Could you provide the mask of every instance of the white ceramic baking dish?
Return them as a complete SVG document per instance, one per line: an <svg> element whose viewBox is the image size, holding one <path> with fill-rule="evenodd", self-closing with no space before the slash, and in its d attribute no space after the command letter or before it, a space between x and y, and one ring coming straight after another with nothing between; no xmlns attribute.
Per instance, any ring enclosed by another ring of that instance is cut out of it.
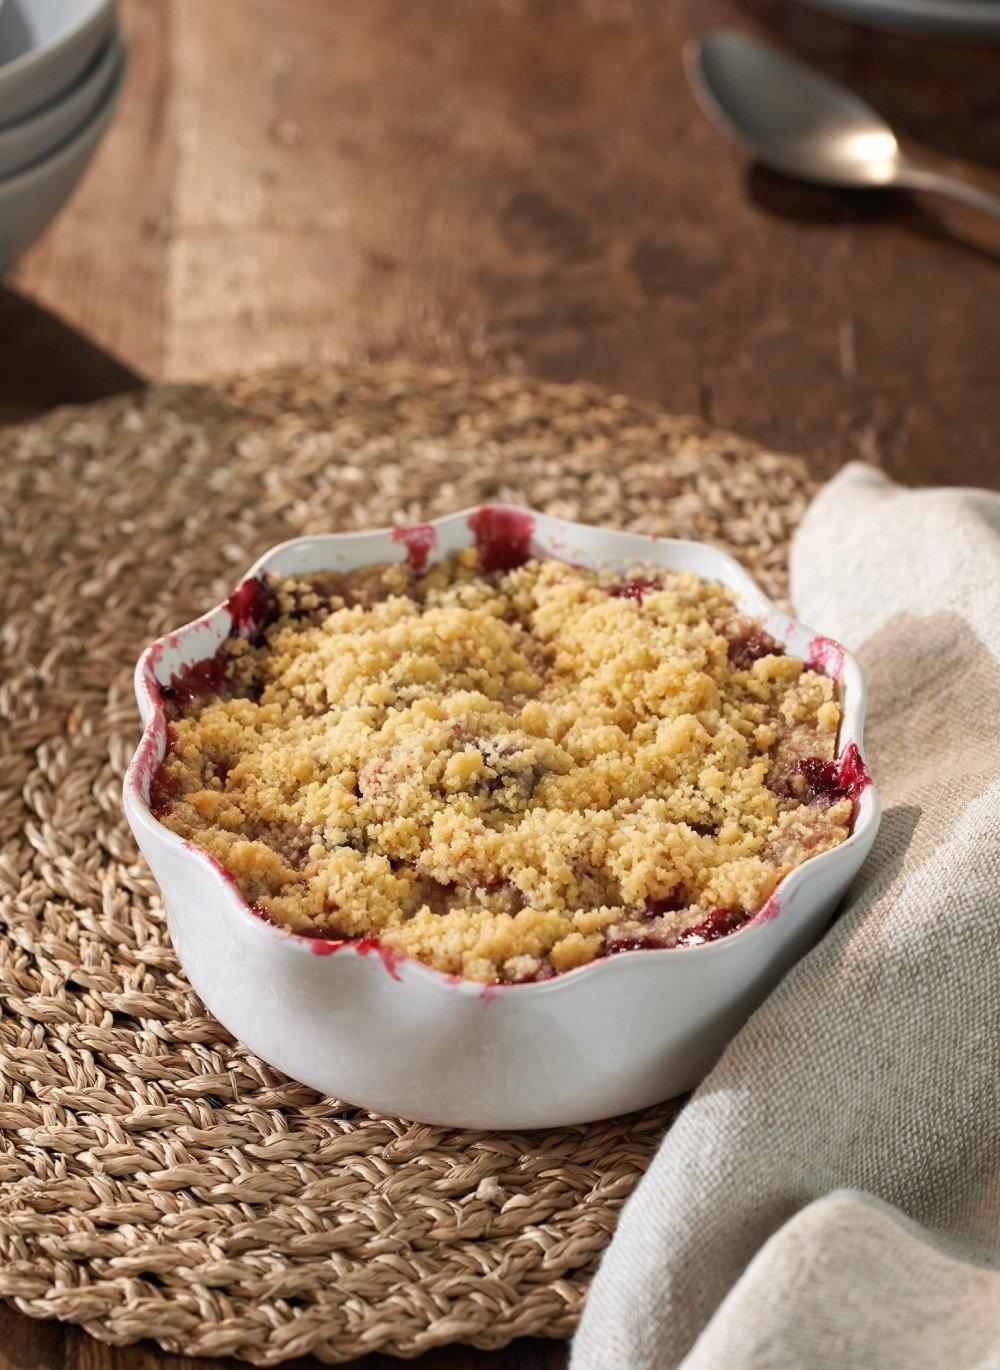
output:
<svg viewBox="0 0 1000 1370"><path fill-rule="evenodd" d="M279 545L258 560L230 601L149 646L136 665L136 691L145 731L125 778L124 803L129 823L162 891L171 937L184 970L206 1005L235 1036L276 1067L322 1092L391 1115L440 1124L488 1128L536 1128L583 1122L640 1108L687 1090L701 1078L742 1023L794 961L814 943L872 846L881 813L874 784L862 790L849 840L791 872L755 919L736 933L704 945L621 953L538 983L491 988L460 980L369 943L332 944L297 937L266 923L249 908L231 877L218 864L164 827L149 810L149 784L165 748L166 726L160 687L183 668L211 656L253 609L253 583L262 573L298 574L428 556L430 561L479 541L523 540L535 555L560 558L592 568L650 566L695 573L731 586L745 612L761 619L768 633L837 678L843 710L839 749L861 748L866 685L852 656L775 608L732 557L706 545L589 527L527 511L487 506L487 511L465 510L414 530L393 529L302 538Z"/></svg>

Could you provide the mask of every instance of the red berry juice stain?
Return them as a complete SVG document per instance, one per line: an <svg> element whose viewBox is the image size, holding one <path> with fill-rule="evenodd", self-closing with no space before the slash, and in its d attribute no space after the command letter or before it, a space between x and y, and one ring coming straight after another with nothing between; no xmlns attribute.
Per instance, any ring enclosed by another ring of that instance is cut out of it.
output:
<svg viewBox="0 0 1000 1370"><path fill-rule="evenodd" d="M214 655L182 667L164 685L154 681L168 724L164 755L150 781L149 806L155 817L162 817L169 809L172 798L161 772L177 738L168 723L181 715L186 707L195 701L220 691L225 682L228 659L221 647ZM266 629L277 617L279 609L276 595L264 578L252 577L240 584L224 604L230 616L229 638L240 636L256 645ZM150 669L158 662L162 654L162 644L157 644L158 649L149 658ZM164 641L176 645L177 633L171 635Z"/></svg>
<svg viewBox="0 0 1000 1370"><path fill-rule="evenodd" d="M377 955L386 970L394 980L401 980L397 967L405 958L405 954L383 944L376 937L366 936L355 939L348 938L330 939L319 937L308 937L304 938L313 954L319 956L327 956L346 948L352 948L358 955L367 956L372 953Z"/></svg>
<svg viewBox="0 0 1000 1370"><path fill-rule="evenodd" d="M375 952L393 979L400 980L397 968L405 959L405 954L382 944L375 936L366 936L359 938L344 937L338 928L322 925L312 936L291 932L275 921L262 906L248 903L249 911L269 925L283 931L291 938L305 943L313 955L325 957L345 949L352 949L363 957Z"/></svg>
<svg viewBox="0 0 1000 1370"><path fill-rule="evenodd" d="M186 705L219 690L224 682L226 664L221 652L213 656L186 666L171 676L169 683L160 687L160 692L168 719L177 717Z"/></svg>
<svg viewBox="0 0 1000 1370"><path fill-rule="evenodd" d="M173 726L168 722L165 729L165 746L162 760L152 764L147 803L154 817L160 819L169 813L176 796L171 785L167 781L163 769L163 765L176 742L176 735Z"/></svg>
<svg viewBox="0 0 1000 1370"><path fill-rule="evenodd" d="M653 578L634 577L608 588L606 593L609 597L626 599L634 601L637 605L641 605L644 595L662 589L662 582Z"/></svg>
<svg viewBox="0 0 1000 1370"><path fill-rule="evenodd" d="M669 897L649 900L639 908L638 917L644 921L649 921L670 912L678 911L686 906L680 898Z"/></svg>
<svg viewBox="0 0 1000 1370"><path fill-rule="evenodd" d="M169 813L176 796L165 776L164 769L178 739L172 721L179 717L188 704L220 689L225 675L225 665L220 652L211 657L184 667L173 675L167 684L156 683L166 723L164 753L152 770L149 786L147 803L154 817L160 819Z"/></svg>
<svg viewBox="0 0 1000 1370"><path fill-rule="evenodd" d="M781 911L781 906L777 890L775 890L765 901L753 917L753 921L769 921L777 916Z"/></svg>
<svg viewBox="0 0 1000 1370"><path fill-rule="evenodd" d="M277 617L279 608L276 595L265 579L258 577L251 577L240 584L225 602L225 607L229 612L232 624L230 636L240 636L251 642L257 642L265 630Z"/></svg>
<svg viewBox="0 0 1000 1370"><path fill-rule="evenodd" d="M231 887L246 907L259 916L264 916L266 921L268 921L262 911L248 903L236 878L218 859L192 842L184 842L186 849L204 858L222 879L224 883Z"/></svg>
<svg viewBox="0 0 1000 1370"><path fill-rule="evenodd" d="M146 661L146 682L148 687L151 683L156 687L155 669L160 663L166 643L169 639L159 639L149 649ZM171 633L170 637L175 636Z"/></svg>
<svg viewBox="0 0 1000 1370"><path fill-rule="evenodd" d="M525 563L530 557L530 541L535 520L525 510L485 505L468 516L468 525L474 536L482 571L501 571L515 568Z"/></svg>
<svg viewBox="0 0 1000 1370"><path fill-rule="evenodd" d="M426 569L428 557L437 543L437 535L434 528L427 524L418 524L410 526L402 526L393 528L390 535L393 541L401 543L406 547L406 562L415 575L421 575Z"/></svg>
<svg viewBox="0 0 1000 1370"><path fill-rule="evenodd" d="M838 680L843 670L844 658L844 648L830 637L818 636L811 640L807 647L805 661L809 668Z"/></svg>
<svg viewBox="0 0 1000 1370"><path fill-rule="evenodd" d="M850 798L855 805L861 794L871 783L871 776L856 744L852 742L836 761L824 761L816 757L805 758L798 765L798 769L809 787L811 801L835 802L842 798Z"/></svg>

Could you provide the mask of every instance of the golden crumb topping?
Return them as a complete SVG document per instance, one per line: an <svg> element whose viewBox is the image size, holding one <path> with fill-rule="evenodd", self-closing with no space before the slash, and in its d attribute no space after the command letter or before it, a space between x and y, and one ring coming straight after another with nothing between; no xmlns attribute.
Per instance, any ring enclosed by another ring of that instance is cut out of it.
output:
<svg viewBox="0 0 1000 1370"><path fill-rule="evenodd" d="M252 642L234 635L212 662L199 664L166 689L171 742L150 798L166 826L216 857L234 876L248 901L270 920L308 936L371 938L447 972L482 982L536 980L617 950L708 940L743 925L790 869L847 837L854 809L850 794L831 779L840 712L830 678L806 668L739 612L730 591L693 575L646 571L625 579L545 559L487 574L469 549L419 575L397 564L300 580L271 578L256 590L270 620Z"/></svg>

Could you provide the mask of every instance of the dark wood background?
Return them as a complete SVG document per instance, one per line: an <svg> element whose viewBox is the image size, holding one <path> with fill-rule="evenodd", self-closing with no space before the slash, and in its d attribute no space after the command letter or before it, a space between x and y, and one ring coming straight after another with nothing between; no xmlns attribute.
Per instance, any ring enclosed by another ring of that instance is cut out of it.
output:
<svg viewBox="0 0 1000 1370"><path fill-rule="evenodd" d="M974 46L868 33L780 0L282 0L122 0L131 64L118 118L70 206L0 291L0 418L11 419L159 379L199 380L253 366L295 361L412 359L488 370L521 369L553 379L584 379L658 400L803 456L822 474L854 456L877 462L905 481L996 482L997 356L1000 351L1000 234L967 211L886 192L860 197L796 186L754 168L701 117L681 70L684 41L719 24L738 26L794 50L862 92L936 163L1000 189L1000 59ZM91 1370L191 1366L148 1349L110 1350L74 1330L37 1322L0 1310L0 1365ZM545 1370L565 1364L561 1345L524 1341L492 1356L455 1348L423 1358L423 1370Z"/></svg>
<svg viewBox="0 0 1000 1370"><path fill-rule="evenodd" d="M282 0L122 0L132 62L118 119L69 209L17 270L0 310L5 356L0 372L0 413L9 417L146 378L194 379L280 361L401 357L594 381L645 396L806 456L825 473L852 455L876 460L907 480L978 481L995 469L996 364L1000 335L996 228L944 202L885 192L859 196L800 187L756 169L701 116L686 87L681 56L685 40L716 25L737 25L793 49L859 90L893 121L905 141L988 186L1000 185L1000 62L996 53L965 45L868 33L784 0Z"/></svg>

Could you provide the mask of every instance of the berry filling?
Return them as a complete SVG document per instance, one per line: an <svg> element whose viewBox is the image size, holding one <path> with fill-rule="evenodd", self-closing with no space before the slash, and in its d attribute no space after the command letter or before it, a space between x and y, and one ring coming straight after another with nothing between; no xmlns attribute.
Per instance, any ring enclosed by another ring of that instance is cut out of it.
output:
<svg viewBox="0 0 1000 1370"><path fill-rule="evenodd" d="M770 655L782 655L783 650L780 644L766 632L755 626L729 641L728 655L731 662L739 669L748 669L754 661Z"/></svg>
<svg viewBox="0 0 1000 1370"><path fill-rule="evenodd" d="M468 525L475 538L481 568L484 572L507 571L521 566L529 559L533 518L522 510L485 506L468 517Z"/></svg>
<svg viewBox="0 0 1000 1370"><path fill-rule="evenodd" d="M170 775L162 761L150 778L148 804L155 818L161 819L169 812L174 798L181 788ZM166 726L166 746L163 761L166 761L176 742L176 733L169 721Z"/></svg>
<svg viewBox="0 0 1000 1370"><path fill-rule="evenodd" d="M700 921L680 932L659 937L651 934L611 935L605 938L604 954L608 956L636 950L667 949L680 946L695 946L718 940L745 926L754 916L753 912L742 909L729 909L720 907L712 910Z"/></svg>
<svg viewBox="0 0 1000 1370"><path fill-rule="evenodd" d="M703 921L679 934L674 945L685 946L694 946L718 940L745 926L753 916L752 912L741 909L716 908L711 911Z"/></svg>
<svg viewBox="0 0 1000 1370"><path fill-rule="evenodd" d="M799 771L808 786L810 802L821 802L827 804L846 798L855 803L863 791L871 782L871 776L856 745L852 741L838 759L833 761L823 761L817 757L807 757L799 763Z"/></svg>
<svg viewBox="0 0 1000 1370"><path fill-rule="evenodd" d="M260 642L266 629L278 617L279 609L276 595L270 585L262 578L252 577L242 583L227 600L225 606L229 612L232 620L231 636L239 636L256 645Z"/></svg>
<svg viewBox="0 0 1000 1370"><path fill-rule="evenodd" d="M645 595L663 588L661 581L653 578L633 577L609 587L606 592L610 597L627 599L641 605Z"/></svg>
<svg viewBox="0 0 1000 1370"><path fill-rule="evenodd" d="M169 683L160 686L160 692L168 718L181 716L194 702L220 692L226 682L227 662L221 652L211 657L184 667L172 676Z"/></svg>

